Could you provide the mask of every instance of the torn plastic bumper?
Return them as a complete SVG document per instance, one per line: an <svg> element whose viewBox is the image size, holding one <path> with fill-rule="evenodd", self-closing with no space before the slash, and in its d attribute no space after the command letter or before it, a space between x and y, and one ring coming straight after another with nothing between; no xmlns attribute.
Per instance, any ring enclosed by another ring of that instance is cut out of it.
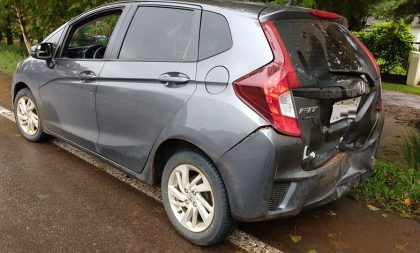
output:
<svg viewBox="0 0 420 253"><path fill-rule="evenodd" d="M301 139L280 135L269 127L258 131L222 156L217 164L227 187L232 214L235 219L242 221L256 221L265 220L296 215L303 210L328 203L342 196L358 185L371 174L380 137L376 136L376 142L368 142L372 144L362 150L340 152L333 158L317 169L309 171L303 169L301 163L305 152Z"/></svg>
<svg viewBox="0 0 420 253"><path fill-rule="evenodd" d="M359 185L371 174L375 161L374 157L377 147L374 145L360 152L342 152L322 167L306 175L299 178L282 177L281 175L275 179L274 185L281 183L287 185L284 195L280 195L281 199L274 199L278 196L272 195L266 218L285 217L295 215L302 211L302 210L326 204L341 197L347 193L353 188Z"/></svg>

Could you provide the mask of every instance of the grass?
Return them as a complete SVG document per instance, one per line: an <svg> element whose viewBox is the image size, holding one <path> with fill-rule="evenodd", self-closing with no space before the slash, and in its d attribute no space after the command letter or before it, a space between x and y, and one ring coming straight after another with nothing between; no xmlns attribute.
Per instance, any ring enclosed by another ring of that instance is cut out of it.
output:
<svg viewBox="0 0 420 253"><path fill-rule="evenodd" d="M388 162L379 160L374 169L374 175L367 180L364 184L353 192L353 195L359 200L378 205L385 209L397 212L406 217L411 217L420 218L420 130L413 132L409 132L405 134L403 139L400 144L400 149L405 159L406 165L406 169L401 169Z"/></svg>
<svg viewBox="0 0 420 253"><path fill-rule="evenodd" d="M394 211L400 213L402 217L420 218L420 171L413 168L400 169L388 162L379 160L374 169L374 175L369 178L362 186L353 191L353 195L359 200L371 204L378 205L382 208L389 211Z"/></svg>
<svg viewBox="0 0 420 253"><path fill-rule="evenodd" d="M408 166L413 168L416 170L420 171L420 130L416 132L410 132L405 135L401 144L401 149L405 159Z"/></svg>
<svg viewBox="0 0 420 253"><path fill-rule="evenodd" d="M26 57L26 50L23 48L19 46L7 46L4 41L0 42L0 73L6 74L9 75L13 75L14 72L18 63L19 62Z"/></svg>
<svg viewBox="0 0 420 253"><path fill-rule="evenodd" d="M382 85L383 89L388 90L395 91L412 94L419 95L420 95L420 87L416 87L402 84L398 84L383 82Z"/></svg>

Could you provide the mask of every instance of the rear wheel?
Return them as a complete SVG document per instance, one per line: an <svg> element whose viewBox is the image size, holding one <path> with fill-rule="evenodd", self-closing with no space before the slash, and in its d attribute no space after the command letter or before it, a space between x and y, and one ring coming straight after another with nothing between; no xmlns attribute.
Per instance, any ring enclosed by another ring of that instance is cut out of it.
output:
<svg viewBox="0 0 420 253"><path fill-rule="evenodd" d="M191 242L198 245L211 245L219 242L224 239L232 232L235 223L231 217L228 199L224 184L217 170L211 161L198 152L191 150L184 150L176 153L170 158L165 167L162 179L162 197L166 212L171 222L179 234Z"/></svg>
<svg viewBox="0 0 420 253"><path fill-rule="evenodd" d="M41 141L45 139L46 135L43 131L41 122L41 118L39 114L39 111L32 93L29 89L26 88L19 91L16 96L14 102L14 113L17 127L20 132L24 137L26 139L33 142L37 142Z"/></svg>

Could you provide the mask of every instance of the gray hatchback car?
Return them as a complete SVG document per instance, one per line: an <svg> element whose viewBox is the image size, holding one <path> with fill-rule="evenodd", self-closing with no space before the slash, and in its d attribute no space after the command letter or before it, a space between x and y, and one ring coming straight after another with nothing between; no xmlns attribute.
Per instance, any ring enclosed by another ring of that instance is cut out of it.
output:
<svg viewBox="0 0 420 253"><path fill-rule="evenodd" d="M18 129L27 140L37 142L49 135L62 139L109 162L133 177L150 184L161 185L163 202L169 219L179 234L197 245L214 245L230 234L238 221L258 221L295 215L303 210L335 200L359 184L371 173L384 122L380 73L374 59L365 46L346 29L346 19L336 14L322 11L244 3L211 0L207 1L127 1L105 5L74 18L53 33L39 45L33 47L31 56L19 64L13 80L12 96Z"/></svg>

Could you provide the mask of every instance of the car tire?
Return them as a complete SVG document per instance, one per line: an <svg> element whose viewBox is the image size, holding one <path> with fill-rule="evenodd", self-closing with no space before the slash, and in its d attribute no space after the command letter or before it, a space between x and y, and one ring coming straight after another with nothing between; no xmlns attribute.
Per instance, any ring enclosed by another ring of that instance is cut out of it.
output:
<svg viewBox="0 0 420 253"><path fill-rule="evenodd" d="M33 142L40 142L46 139L47 136L44 132L42 126L42 121L36 101L32 93L29 89L25 88L19 91L16 96L14 100L14 114L17 127L19 131L26 140Z"/></svg>
<svg viewBox="0 0 420 253"><path fill-rule="evenodd" d="M228 197L223 181L214 164L203 154L194 150L181 150L173 155L166 164L162 177L162 197L166 213L170 221L178 233L187 240L196 245L205 246L213 245L223 240L233 232L236 224L231 215ZM174 189L179 191L174 195ZM189 222L182 222L185 218ZM183 174L186 169L188 172ZM182 196L176 195L181 193Z"/></svg>

